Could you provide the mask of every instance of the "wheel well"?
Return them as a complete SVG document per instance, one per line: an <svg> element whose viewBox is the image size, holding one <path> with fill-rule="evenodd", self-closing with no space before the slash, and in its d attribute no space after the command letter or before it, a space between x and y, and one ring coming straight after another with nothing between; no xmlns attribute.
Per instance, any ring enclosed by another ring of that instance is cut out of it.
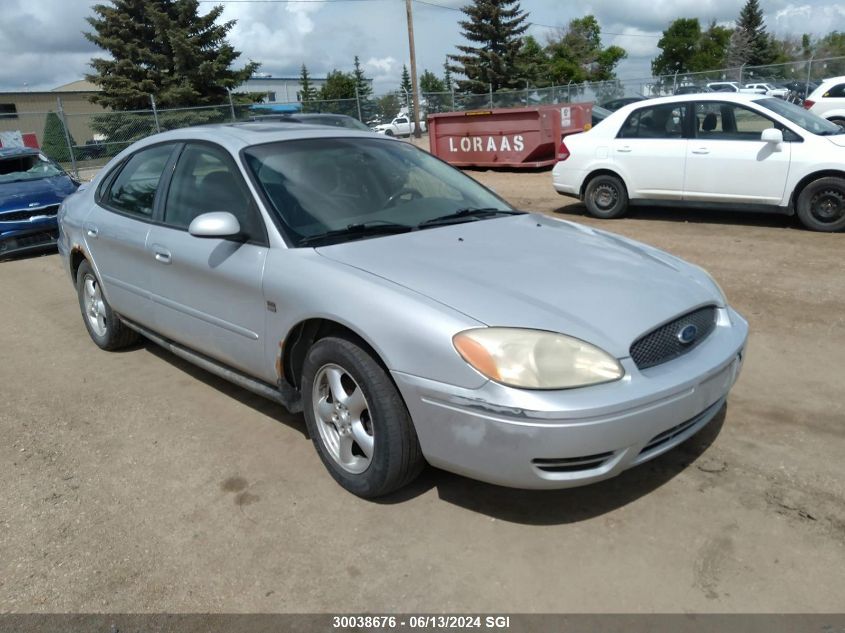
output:
<svg viewBox="0 0 845 633"><path fill-rule="evenodd" d="M387 371L387 367L372 346L353 330L342 324L328 319L317 318L300 322L291 329L284 341L280 342L280 356L277 362L277 369L281 378L297 389L301 387L301 375L306 355L311 346L319 340L331 336L335 336L351 340L371 355L373 359Z"/></svg>
<svg viewBox="0 0 845 633"><path fill-rule="evenodd" d="M76 249L71 252L70 259L70 265L72 277L73 280L76 281L78 269L82 262L86 260L86 258L82 251L78 249Z"/></svg>
<svg viewBox="0 0 845 633"><path fill-rule="evenodd" d="M626 196L627 194L627 185L621 175L609 169L599 169L590 173L584 180L581 187L579 196L583 201L587 187L592 180L597 177L603 175L609 175L618 178L626 189Z"/></svg>
<svg viewBox="0 0 845 633"><path fill-rule="evenodd" d="M804 188L812 182L821 178L830 177L835 177L845 179L845 171L837 170L825 170L823 171L815 172L805 177L798 183L793 191L790 201L790 208L795 211L797 200Z"/></svg>

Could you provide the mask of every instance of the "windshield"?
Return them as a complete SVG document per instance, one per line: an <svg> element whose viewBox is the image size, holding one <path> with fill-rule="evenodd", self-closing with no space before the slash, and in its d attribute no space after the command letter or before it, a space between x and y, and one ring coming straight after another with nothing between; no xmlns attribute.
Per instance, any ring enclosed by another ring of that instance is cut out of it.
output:
<svg viewBox="0 0 845 633"><path fill-rule="evenodd" d="M796 105L777 98L768 98L754 101L759 105L768 109L776 113L811 133L824 136L836 135L845 133L845 129Z"/></svg>
<svg viewBox="0 0 845 633"><path fill-rule="evenodd" d="M313 245L315 237L367 225L408 230L438 226L434 220L452 216L468 222L497 216L496 211L514 212L509 205L477 182L427 153L405 142L374 138L316 138L280 142L250 147L244 151L246 162L290 237L298 245ZM348 239L359 239L372 234L349 230Z"/></svg>
<svg viewBox="0 0 845 633"><path fill-rule="evenodd" d="M26 154L17 156L0 159L0 183L19 182L47 178L61 175L65 173L56 165L42 154Z"/></svg>

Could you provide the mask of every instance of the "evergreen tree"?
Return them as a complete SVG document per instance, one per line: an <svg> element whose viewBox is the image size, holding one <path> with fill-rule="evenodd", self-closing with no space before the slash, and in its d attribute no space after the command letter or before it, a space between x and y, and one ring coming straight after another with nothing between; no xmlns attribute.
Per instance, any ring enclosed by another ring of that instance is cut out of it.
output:
<svg viewBox="0 0 845 633"><path fill-rule="evenodd" d="M453 86L451 70L448 63L448 57L443 66L444 71L444 75L443 80L446 91L451 91Z"/></svg>
<svg viewBox="0 0 845 633"><path fill-rule="evenodd" d="M300 85L299 100L302 104L302 111L305 112L309 111L313 106L308 103L317 100L317 91L311 82L311 77L304 63L302 63L300 71Z"/></svg>
<svg viewBox="0 0 845 633"><path fill-rule="evenodd" d="M495 91L505 88L518 88L521 82L516 71L517 58L522 42L521 37L528 27L526 21L527 13L523 12L518 0L472 0L471 4L465 6L461 9L468 19L460 21L464 38L472 44L457 46L461 54L448 56L452 63L451 70L467 78L455 81L459 90L472 93L482 93L491 88Z"/></svg>
<svg viewBox="0 0 845 633"><path fill-rule="evenodd" d="M769 37L766 30L763 13L758 0L747 0L740 13L736 26L737 30L743 33L748 43L747 59L743 62L753 66L770 64L773 56Z"/></svg>
<svg viewBox="0 0 845 633"><path fill-rule="evenodd" d="M71 160L71 155L66 141L64 127L61 120L57 114L51 111L47 115L44 129L41 141L41 148L44 154L55 161L60 162L67 162ZM72 146L76 147L76 142L69 133L70 142Z"/></svg>
<svg viewBox="0 0 845 633"><path fill-rule="evenodd" d="M401 77L400 88L403 92L405 97L408 98L412 90L412 84L409 72L406 65L403 65L402 73Z"/></svg>
<svg viewBox="0 0 845 633"><path fill-rule="evenodd" d="M529 35L523 38L522 45L518 56L516 65L519 78L523 81L525 87L544 87L550 84L549 58L545 49L533 36Z"/></svg>
<svg viewBox="0 0 845 633"><path fill-rule="evenodd" d="M149 95L153 94L160 108L226 103L228 89L237 88L260 66L252 61L239 70L231 67L241 54L227 42L226 37L236 21L216 23L223 10L222 5L214 7L206 15L199 15L199 0L112 0L112 4L98 4L93 7L94 16L87 19L94 31L84 34L86 38L110 54L110 58L95 58L90 61L94 72L85 77L102 89L90 99L103 106L117 110L146 109L150 107Z"/></svg>
<svg viewBox="0 0 845 633"><path fill-rule="evenodd" d="M356 54L354 58L354 69L352 74L355 80L355 84L357 88L359 98L363 101L369 99L372 94L372 89L369 82L366 78L363 70L360 65L359 58Z"/></svg>

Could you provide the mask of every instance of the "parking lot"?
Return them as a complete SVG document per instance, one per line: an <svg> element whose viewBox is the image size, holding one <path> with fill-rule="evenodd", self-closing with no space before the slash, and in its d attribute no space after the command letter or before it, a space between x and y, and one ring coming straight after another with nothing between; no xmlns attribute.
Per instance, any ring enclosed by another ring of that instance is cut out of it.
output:
<svg viewBox="0 0 845 633"><path fill-rule="evenodd" d="M845 397L845 279L842 261L843 235L806 232L791 217L643 209L622 220L603 222L583 217L583 206L553 193L549 173L469 172L518 207L608 229L662 248L709 270L752 327L745 368L723 414L689 443L614 480L584 488L550 492L526 492L495 487L431 469L400 495L368 503L345 492L329 477L306 436L303 418L201 371L148 343L120 353L103 353L89 340L72 288L56 254L0 263L3 398L0 485L0 611L397 612L442 611L521 612L841 612L845 582Z"/></svg>

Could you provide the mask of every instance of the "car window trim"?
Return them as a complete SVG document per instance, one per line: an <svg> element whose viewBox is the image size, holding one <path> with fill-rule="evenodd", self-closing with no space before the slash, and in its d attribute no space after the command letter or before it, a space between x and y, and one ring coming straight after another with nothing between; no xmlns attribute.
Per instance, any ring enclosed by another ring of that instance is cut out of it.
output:
<svg viewBox="0 0 845 633"><path fill-rule="evenodd" d="M116 168L109 173L101 186L102 192L98 186L99 197L94 200L100 207L110 212L148 224L155 224L154 220L161 186L161 179L165 177L168 168L172 163L176 147L180 141L169 140L144 146L126 156ZM161 174L153 202L152 215L147 217L125 211L109 204L109 195L115 180L133 157L144 151L166 145L173 145L171 152Z"/></svg>
<svg viewBox="0 0 845 633"><path fill-rule="evenodd" d="M745 103L739 103L728 101L711 101L698 101L694 102L693 113L699 104L726 104L746 109L770 121L776 129L785 129L798 138L798 140L784 138L784 142L795 143L804 143L804 137L792 129L792 127L782 122L778 121L760 110L750 107ZM698 136L697 126L692 125L692 129L695 130L695 135L690 138L705 139L709 141L736 142L761 142L761 138L753 139L727 139L711 138Z"/></svg>
<svg viewBox="0 0 845 633"><path fill-rule="evenodd" d="M239 179L250 199L249 212L258 217L263 239L255 238L241 241L242 243L269 247L269 237L265 221L256 202L255 197L245 181L237 163L230 152L220 144L203 139L180 140L181 145L172 157L172 164L168 164L165 168L167 179L163 186L159 185L153 216L154 220L152 223L158 226L187 233L188 227L178 227L167 223L164 219L165 208L167 199L178 162L188 145L204 145L209 146L221 152L229 163L229 167L233 169L235 177ZM227 241L239 241L230 239Z"/></svg>

